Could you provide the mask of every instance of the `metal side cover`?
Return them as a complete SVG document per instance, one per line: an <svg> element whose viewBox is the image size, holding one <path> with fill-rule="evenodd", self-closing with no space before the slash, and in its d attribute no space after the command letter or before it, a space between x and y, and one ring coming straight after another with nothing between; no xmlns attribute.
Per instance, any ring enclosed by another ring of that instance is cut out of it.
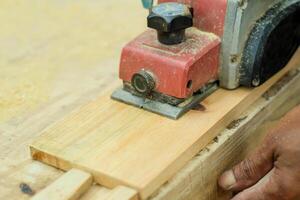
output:
<svg viewBox="0 0 300 200"><path fill-rule="evenodd" d="M214 92L218 88L217 84L210 84L205 91L195 95L179 105L180 106L172 106L172 105L159 102L145 98L138 97L120 88L113 92L111 98L118 101L152 112L169 118L172 119L176 120L178 119L186 113L193 108L208 96Z"/></svg>

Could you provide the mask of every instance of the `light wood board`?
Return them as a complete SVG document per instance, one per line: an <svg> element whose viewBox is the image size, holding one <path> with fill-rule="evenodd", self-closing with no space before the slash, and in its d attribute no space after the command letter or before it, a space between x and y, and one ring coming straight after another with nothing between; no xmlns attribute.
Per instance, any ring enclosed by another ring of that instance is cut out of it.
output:
<svg viewBox="0 0 300 200"><path fill-rule="evenodd" d="M137 191L136 191L131 188L130 188L123 186L119 186L111 190L101 187L94 185L96 186L91 187L91 189L79 199L82 200L138 200L138 198Z"/></svg>
<svg viewBox="0 0 300 200"><path fill-rule="evenodd" d="M91 187L92 183L93 183L92 176L88 173L76 169L72 169L66 173L46 188L34 196L31 200L76 200Z"/></svg>
<svg viewBox="0 0 300 200"><path fill-rule="evenodd" d="M125 185L136 189L139 193L141 198L147 198L180 169L197 153L224 129L231 121L237 117L269 88L291 69L299 65L299 59L293 59L290 64L263 85L252 90L243 88L232 91L220 89L207 98L202 104L205 109L204 111L191 111L179 120L175 121L117 102L110 100L110 91L72 113L45 130L41 136L31 145L32 158L36 159L61 169L66 170L75 167L83 169L91 173L97 183L109 187L114 187L118 185Z"/></svg>
<svg viewBox="0 0 300 200"><path fill-rule="evenodd" d="M43 129L64 117L74 110L99 96L112 81L116 79L118 62L122 46L145 30L148 11L142 8L140 1L122 0L97 1L93 0L79 0L70 2L69 0L48 1L24 0L0 0L0 15L1 28L0 35L1 46L0 51L0 168L0 200L27 200L33 195L48 185L61 175L61 171L32 160L28 148L32 141L41 134ZM126 23L126 30L123 29Z"/></svg>
<svg viewBox="0 0 300 200"><path fill-rule="evenodd" d="M31 200L76 200L83 196L81 199L89 199L93 200L97 199L106 200L137 200L137 192L130 188L122 186L118 186L112 190L108 190L103 188L95 190L92 187L93 180L91 174L85 172L81 170L76 169L72 169L66 173L59 178L34 196ZM90 190L92 190L86 195L82 195Z"/></svg>

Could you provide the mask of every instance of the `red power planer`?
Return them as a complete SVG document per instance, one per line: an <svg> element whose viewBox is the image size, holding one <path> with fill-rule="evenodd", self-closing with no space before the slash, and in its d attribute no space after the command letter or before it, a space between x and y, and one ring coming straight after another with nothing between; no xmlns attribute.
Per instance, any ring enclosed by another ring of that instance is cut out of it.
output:
<svg viewBox="0 0 300 200"><path fill-rule="evenodd" d="M149 29L125 46L122 52L119 75L123 82L123 87L112 94L113 99L148 110L152 112L166 116L173 119L177 119L196 105L220 86L227 89L234 89L240 86L254 87L260 85L285 66L299 46L300 0L266 0L262 1L252 0L159 0L157 5L150 8L149 15L147 19Z"/></svg>

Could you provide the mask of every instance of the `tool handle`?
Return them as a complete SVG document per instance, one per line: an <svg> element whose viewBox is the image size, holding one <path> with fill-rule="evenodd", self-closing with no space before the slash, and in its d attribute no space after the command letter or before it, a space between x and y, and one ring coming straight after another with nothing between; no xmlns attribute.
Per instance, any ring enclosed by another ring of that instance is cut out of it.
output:
<svg viewBox="0 0 300 200"><path fill-rule="evenodd" d="M153 5L153 0L142 0L143 7L147 9L151 9Z"/></svg>

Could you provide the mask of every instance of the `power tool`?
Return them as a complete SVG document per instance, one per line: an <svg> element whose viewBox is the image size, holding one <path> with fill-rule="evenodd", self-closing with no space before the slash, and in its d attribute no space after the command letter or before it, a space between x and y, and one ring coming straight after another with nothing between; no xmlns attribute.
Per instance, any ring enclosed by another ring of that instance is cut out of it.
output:
<svg viewBox="0 0 300 200"><path fill-rule="evenodd" d="M153 6L153 0L143 0L143 6L149 9L147 22L149 29L127 44L122 51L119 72L119 77L123 82L123 86L112 94L113 99L174 119L179 118L195 106L219 87L227 89L235 89L240 86L251 87L256 87L262 84L285 66L299 46L300 0L164 0L158 0L157 4Z"/></svg>

